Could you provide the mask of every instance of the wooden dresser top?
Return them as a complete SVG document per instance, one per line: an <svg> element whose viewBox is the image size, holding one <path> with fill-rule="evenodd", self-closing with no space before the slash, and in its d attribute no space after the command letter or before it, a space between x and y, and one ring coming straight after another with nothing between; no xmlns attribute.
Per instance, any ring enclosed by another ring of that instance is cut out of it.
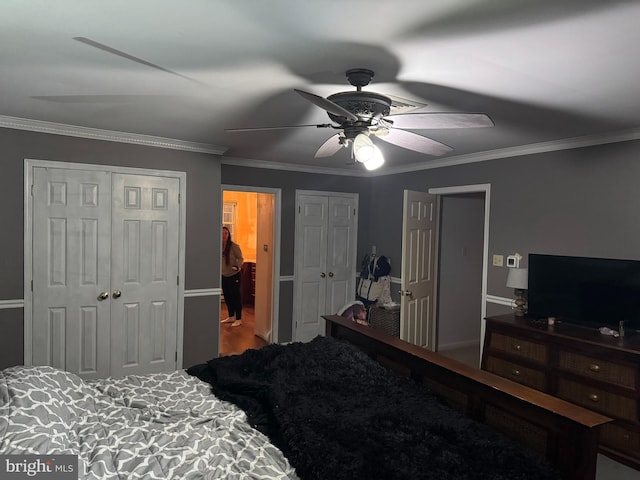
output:
<svg viewBox="0 0 640 480"><path fill-rule="evenodd" d="M553 326L548 325L546 319L540 320L534 318L524 317L517 317L512 314L487 317L487 320L508 325L513 325L525 330L529 329L533 332L540 332L555 337L573 339L599 346L634 354L640 354L640 333L633 331L626 331L624 337L617 337L601 334L597 328L583 326L561 322L557 320Z"/></svg>

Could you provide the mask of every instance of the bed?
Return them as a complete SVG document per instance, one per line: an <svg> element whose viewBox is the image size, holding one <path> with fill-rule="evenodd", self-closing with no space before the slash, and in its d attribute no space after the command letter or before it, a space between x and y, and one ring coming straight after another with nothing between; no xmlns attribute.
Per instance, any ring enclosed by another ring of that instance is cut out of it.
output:
<svg viewBox="0 0 640 480"><path fill-rule="evenodd" d="M84 382L72 374L48 367L14 367L0 373L0 454L78 454L81 478L146 478L383 479L490 479L497 480L594 479L598 427L610 419L528 389L518 390L509 381L464 366L341 317L327 316L327 335L303 344L271 345L239 355L217 358L180 372Z"/></svg>
<svg viewBox="0 0 640 480"><path fill-rule="evenodd" d="M410 344L376 329L355 324L335 315L326 316L326 336L348 341L382 364L434 392L454 409L468 417L487 424L519 445L547 459L557 470L562 478L576 480L595 480L599 428L613 419L495 375L463 364L441 355Z"/></svg>
<svg viewBox="0 0 640 480"><path fill-rule="evenodd" d="M78 478L99 480L118 479L296 479L295 471L281 452L261 433L248 425L245 414L238 408L213 396L208 385L183 371L86 382L71 373L49 367L13 367L0 372L0 455L78 455Z"/></svg>

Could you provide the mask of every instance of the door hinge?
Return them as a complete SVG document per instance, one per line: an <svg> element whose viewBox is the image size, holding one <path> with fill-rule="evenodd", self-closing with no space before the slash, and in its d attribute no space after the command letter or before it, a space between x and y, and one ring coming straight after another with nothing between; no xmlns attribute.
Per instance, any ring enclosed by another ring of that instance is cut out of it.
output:
<svg viewBox="0 0 640 480"><path fill-rule="evenodd" d="M178 357L178 353L176 350L175 355L175 361L177 364Z"/></svg>
<svg viewBox="0 0 640 480"><path fill-rule="evenodd" d="M181 202L181 195L179 192L178 197L178 204L182 203Z"/></svg>
<svg viewBox="0 0 640 480"><path fill-rule="evenodd" d="M33 182L30 187L30 195L33 197L34 186Z"/></svg>
<svg viewBox="0 0 640 480"><path fill-rule="evenodd" d="M31 278L30 284L31 292L33 292L33 281Z"/></svg>
<svg viewBox="0 0 640 480"><path fill-rule="evenodd" d="M298 209L298 213L301 213L301 206L299 206Z"/></svg>
<svg viewBox="0 0 640 480"><path fill-rule="evenodd" d="M177 285L179 286L180 285L179 280L179 274L177 277Z"/></svg>

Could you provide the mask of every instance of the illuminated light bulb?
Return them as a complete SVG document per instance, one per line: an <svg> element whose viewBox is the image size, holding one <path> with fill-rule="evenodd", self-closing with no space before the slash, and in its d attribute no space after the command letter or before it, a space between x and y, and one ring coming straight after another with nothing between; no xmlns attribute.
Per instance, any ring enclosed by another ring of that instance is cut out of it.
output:
<svg viewBox="0 0 640 480"><path fill-rule="evenodd" d="M355 138L353 144L353 154L357 161L363 163L367 162L374 157L375 153L375 147L372 142L367 135L363 134L358 134Z"/></svg>
<svg viewBox="0 0 640 480"><path fill-rule="evenodd" d="M371 159L364 163L366 170L374 170L378 168L383 165L385 161L381 151L378 147L374 146L373 145L374 153Z"/></svg>

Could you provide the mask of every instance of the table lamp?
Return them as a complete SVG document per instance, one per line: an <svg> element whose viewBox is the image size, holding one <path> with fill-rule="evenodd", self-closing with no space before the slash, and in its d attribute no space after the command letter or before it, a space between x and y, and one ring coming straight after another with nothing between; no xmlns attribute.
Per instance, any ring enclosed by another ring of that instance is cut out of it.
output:
<svg viewBox="0 0 640 480"><path fill-rule="evenodd" d="M507 287L514 288L516 298L515 303L516 306L515 311L515 316L524 316L525 312L524 306L525 304L524 293L528 286L528 268L510 268L508 273L506 285Z"/></svg>

